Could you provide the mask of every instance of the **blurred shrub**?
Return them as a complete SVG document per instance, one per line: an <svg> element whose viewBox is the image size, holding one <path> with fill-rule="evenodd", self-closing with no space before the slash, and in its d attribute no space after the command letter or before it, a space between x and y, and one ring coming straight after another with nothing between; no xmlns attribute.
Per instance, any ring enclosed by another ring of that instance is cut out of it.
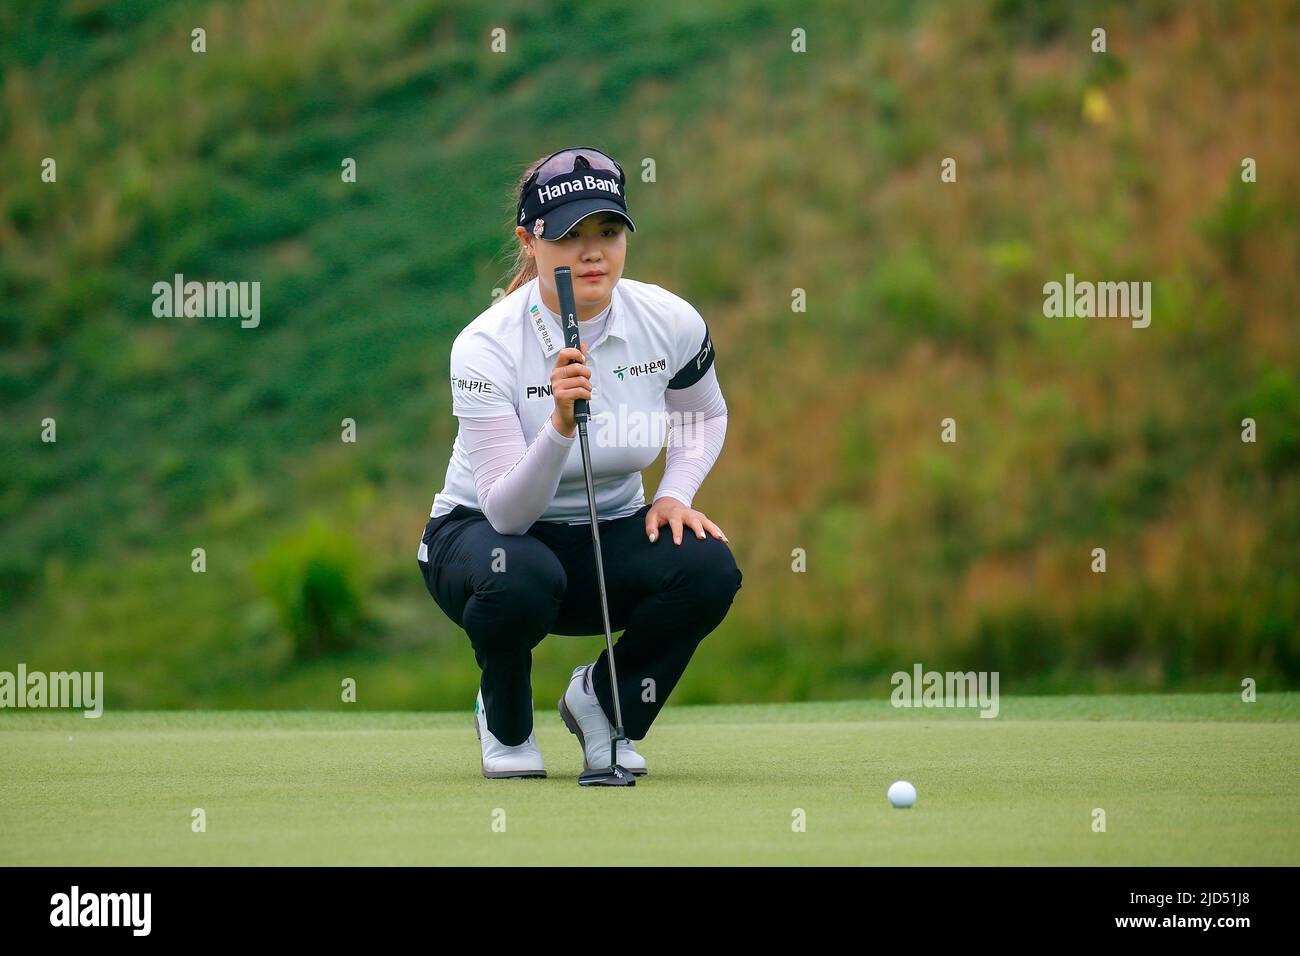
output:
<svg viewBox="0 0 1300 956"><path fill-rule="evenodd" d="M1109 668L1121 668L1141 663L1143 615L1142 592L1131 590L1112 596L1105 596L1084 604L1075 610L1069 624L1061 629L1061 634L1068 634L1074 662L1083 667L1098 665Z"/></svg>
<svg viewBox="0 0 1300 956"><path fill-rule="evenodd" d="M1026 605L1014 605L1006 608L981 610L964 648L964 662L968 668L1000 671L1007 675L1024 676L1051 670L1069 656L1063 640L1064 630L1044 610Z"/></svg>
<svg viewBox="0 0 1300 956"><path fill-rule="evenodd" d="M10 608L26 600L35 590L40 581L40 568L36 558L27 554L16 554L0 556L0 606Z"/></svg>
<svg viewBox="0 0 1300 956"><path fill-rule="evenodd" d="M910 244L902 250L890 256L875 269L872 281L872 292L882 319L890 324L905 338L929 337L940 343L951 344L960 339L964 332L962 318L950 291L950 280L941 276L924 252L916 244Z"/></svg>
<svg viewBox="0 0 1300 956"><path fill-rule="evenodd" d="M274 606L279 623L292 639L296 659L303 660L353 648L359 644L365 622L363 595L363 566L359 549L347 533L328 528L320 519L313 519L306 529L277 540L253 566L253 574L261 590Z"/></svg>
<svg viewBox="0 0 1300 956"><path fill-rule="evenodd" d="M1273 218L1272 211L1268 205L1255 199L1255 186L1239 182L1238 174L1234 174L1226 191L1212 213L1198 222L1199 231L1222 259L1226 268L1234 274L1241 271L1245 261L1245 247L1248 239L1268 225Z"/></svg>
<svg viewBox="0 0 1300 956"><path fill-rule="evenodd" d="M1129 71L1126 62L1120 54L1116 51L1108 49L1107 55L1102 56L1096 55L1088 57L1085 61L1085 70L1084 81L1087 86L1100 86L1109 82L1120 81L1127 77Z"/></svg>
<svg viewBox="0 0 1300 956"><path fill-rule="evenodd" d="M1070 24L1071 16L1071 0L994 0L990 9L992 23L1005 35L1028 40L1035 43L1047 43L1064 33Z"/></svg>
<svg viewBox="0 0 1300 956"><path fill-rule="evenodd" d="M1280 367L1270 367L1261 374L1253 390L1238 403L1234 426L1246 417L1255 418L1257 425L1257 440L1261 448L1264 467L1272 474L1279 475L1300 465L1300 387L1294 374Z"/></svg>

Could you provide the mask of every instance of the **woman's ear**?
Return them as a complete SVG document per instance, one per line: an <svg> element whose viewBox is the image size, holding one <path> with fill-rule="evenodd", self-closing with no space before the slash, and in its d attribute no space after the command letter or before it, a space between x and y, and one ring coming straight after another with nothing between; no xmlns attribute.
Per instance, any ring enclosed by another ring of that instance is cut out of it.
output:
<svg viewBox="0 0 1300 956"><path fill-rule="evenodd" d="M528 255L531 257L535 255L531 238L523 227L516 227L516 234L519 238L521 243L525 246Z"/></svg>

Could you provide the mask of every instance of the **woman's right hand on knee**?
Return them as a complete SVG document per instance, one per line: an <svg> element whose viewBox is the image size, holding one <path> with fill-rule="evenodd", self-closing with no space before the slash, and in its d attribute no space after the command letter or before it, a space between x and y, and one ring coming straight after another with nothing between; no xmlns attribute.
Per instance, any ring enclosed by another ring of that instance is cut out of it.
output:
<svg viewBox="0 0 1300 956"><path fill-rule="evenodd" d="M580 342L581 349L566 347L559 352L551 377L552 391L555 407L551 418L557 430L566 437L572 437L576 432L576 421L573 402L580 399L591 400L591 370L586 364L587 347L585 342Z"/></svg>

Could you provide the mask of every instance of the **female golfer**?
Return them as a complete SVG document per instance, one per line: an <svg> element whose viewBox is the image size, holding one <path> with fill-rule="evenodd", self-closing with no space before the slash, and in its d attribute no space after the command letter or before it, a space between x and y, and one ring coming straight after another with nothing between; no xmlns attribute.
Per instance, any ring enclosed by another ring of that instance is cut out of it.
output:
<svg viewBox="0 0 1300 956"><path fill-rule="evenodd" d="M466 631L482 673L474 714L486 778L546 776L533 729L531 652L547 634L603 635L586 485L574 414L574 400L590 400L590 454L612 632L624 630L614 649L626 737L643 739L700 643L724 618L743 579L721 528L690 504L722 447L728 418L705 321L689 303L659 286L622 277L629 229L636 228L627 211L623 168L600 150L570 147L532 163L517 188L516 275L502 298L463 329L451 347L451 404L460 424L442 490L436 496L417 556L428 590L443 612ZM612 703L606 650L594 663L576 667L558 708L584 750L584 769L609 767ZM572 269L581 348L565 348L553 271L562 264ZM646 503L641 474L668 441L664 476L651 505ZM617 763L637 775L647 773L646 762L629 741L618 743Z"/></svg>

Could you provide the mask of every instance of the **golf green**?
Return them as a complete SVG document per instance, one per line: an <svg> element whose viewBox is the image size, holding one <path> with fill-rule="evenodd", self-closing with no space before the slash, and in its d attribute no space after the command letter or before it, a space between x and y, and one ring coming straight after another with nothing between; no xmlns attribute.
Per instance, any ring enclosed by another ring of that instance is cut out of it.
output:
<svg viewBox="0 0 1300 956"><path fill-rule="evenodd" d="M97 720L69 712L4 711L0 721L0 865L461 864L810 864L1300 865L1300 693L1264 694L1253 704L1229 694L1003 698L997 718L982 719L975 710L898 709L883 701L667 708L640 748L651 771L634 789L579 789L580 751L552 709L536 713L537 736L551 776L543 781L482 779L470 709L457 713L299 712L107 712ZM891 809L884 792L897 778L914 782L919 796L912 810ZM205 813L205 833L191 827L195 808ZM1105 832L1094 830L1097 808L1105 812Z"/></svg>

